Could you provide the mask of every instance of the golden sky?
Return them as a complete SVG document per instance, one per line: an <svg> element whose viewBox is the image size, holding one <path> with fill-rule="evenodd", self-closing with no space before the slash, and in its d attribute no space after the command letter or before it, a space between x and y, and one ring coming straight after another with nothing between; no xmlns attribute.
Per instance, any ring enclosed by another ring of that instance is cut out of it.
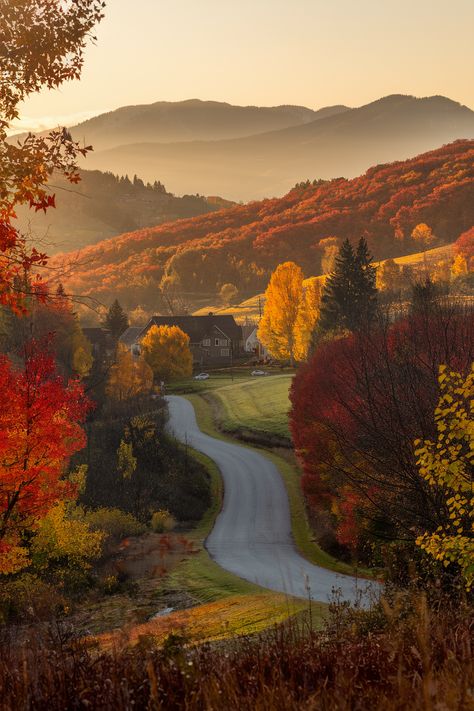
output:
<svg viewBox="0 0 474 711"><path fill-rule="evenodd" d="M392 93L423 95L442 94L474 108L474 0L107 0L106 18L99 28L97 45L88 49L82 80L65 86L59 91L43 93L28 100L22 108L25 126L36 128L57 123L70 123L119 106L163 100L173 101L192 98L210 99L244 105L300 104L313 108L340 103L355 107Z"/></svg>

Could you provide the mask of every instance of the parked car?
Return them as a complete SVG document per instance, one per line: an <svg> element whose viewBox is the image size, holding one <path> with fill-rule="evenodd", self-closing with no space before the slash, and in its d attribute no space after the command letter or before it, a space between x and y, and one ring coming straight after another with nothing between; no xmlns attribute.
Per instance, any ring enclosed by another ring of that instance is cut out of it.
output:
<svg viewBox="0 0 474 711"><path fill-rule="evenodd" d="M251 372L252 377L253 376L264 376L268 375L268 373L262 370L255 370Z"/></svg>
<svg viewBox="0 0 474 711"><path fill-rule="evenodd" d="M206 380L210 377L208 373L201 373L195 376L194 375L194 380Z"/></svg>

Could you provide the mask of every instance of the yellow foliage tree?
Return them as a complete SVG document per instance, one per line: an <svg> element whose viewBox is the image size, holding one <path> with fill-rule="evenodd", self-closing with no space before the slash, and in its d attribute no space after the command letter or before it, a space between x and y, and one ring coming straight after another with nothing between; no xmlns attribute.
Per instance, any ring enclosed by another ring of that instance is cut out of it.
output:
<svg viewBox="0 0 474 711"><path fill-rule="evenodd" d="M453 261L451 267L451 272L454 277L460 276L464 275L468 273L468 267L466 258L462 254L458 254Z"/></svg>
<svg viewBox="0 0 474 711"><path fill-rule="evenodd" d="M93 363L92 347L90 342L84 335L81 329L78 327L75 331L72 338L72 369L81 377L86 377L89 373L92 367Z"/></svg>
<svg viewBox="0 0 474 711"><path fill-rule="evenodd" d="M286 262L279 265L273 273L266 291L264 312L258 328L258 338L273 356L282 360L289 359L292 366L297 356L298 328L298 320L303 300L303 273L300 267L292 262Z"/></svg>
<svg viewBox="0 0 474 711"><path fill-rule="evenodd" d="M151 390L153 383L153 372L143 356L136 357L132 356L131 352L123 344L119 344L117 351L117 357L116 362L111 368L106 390L107 393L114 401L121 402L148 392Z"/></svg>
<svg viewBox="0 0 474 711"><path fill-rule="evenodd" d="M320 311L320 304L322 292L321 280L316 277L312 277L303 283L303 293L297 318L295 331L296 335L295 356L296 360L301 361L307 359L311 343L312 335L319 317Z"/></svg>
<svg viewBox="0 0 474 711"><path fill-rule="evenodd" d="M435 442L415 440L415 452L421 476L433 487L442 493L447 511L446 521L433 533L425 532L417 538L417 544L430 555L447 566L452 563L459 567L468 589L474 585L474 482L473 475L474 453L474 363L469 374L465 379L461 374L449 371L445 365L440 366L439 375L440 397L435 413L435 421L437 429L437 438Z"/></svg>
<svg viewBox="0 0 474 711"><path fill-rule="evenodd" d="M159 326L153 325L149 330L141 342L145 358L152 370L156 380L167 381L174 378L187 377L192 374L193 360L189 344L189 336L176 326Z"/></svg>
<svg viewBox="0 0 474 711"><path fill-rule="evenodd" d="M45 567L51 562L67 559L69 564L85 570L90 567L90 561L100 556L104 532L90 530L89 526L83 519L83 513L81 509L67 504L65 501L60 501L52 508L40 523L31 545L31 554L34 564L38 567Z"/></svg>
<svg viewBox="0 0 474 711"><path fill-rule="evenodd" d="M426 223L420 223L412 230L411 236L415 242L419 242L424 250L429 245L435 240L432 230Z"/></svg>
<svg viewBox="0 0 474 711"><path fill-rule="evenodd" d="M433 282L437 283L444 282L449 282L451 277L452 269L451 261L448 259L442 259L437 261L432 268L432 273L431 277Z"/></svg>
<svg viewBox="0 0 474 711"><path fill-rule="evenodd" d="M401 266L396 263L394 259L387 259L378 265L376 275L376 288L382 291L395 292L403 288L403 275Z"/></svg>

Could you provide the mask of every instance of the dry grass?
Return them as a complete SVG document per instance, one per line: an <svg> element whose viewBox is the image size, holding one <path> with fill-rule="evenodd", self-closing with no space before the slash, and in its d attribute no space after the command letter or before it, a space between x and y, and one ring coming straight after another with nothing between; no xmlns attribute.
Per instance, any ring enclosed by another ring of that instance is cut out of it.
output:
<svg viewBox="0 0 474 711"><path fill-rule="evenodd" d="M24 643L4 638L0 655L0 695L2 711L47 709L51 711L82 708L120 711L134 708L197 711L379 711L471 711L474 706L474 667L472 660L474 616L471 608L445 601L435 609L429 609L422 595L407 604L406 600L367 613L349 613L343 608L338 608L325 632L316 632L306 623L289 622L261 635L197 646L187 646L179 632L169 636L161 649L154 648L148 636L143 636L135 648L104 652L67 640L57 629L49 638L33 634Z"/></svg>
<svg viewBox="0 0 474 711"><path fill-rule="evenodd" d="M257 633L283 621L307 608L306 602L297 599L287 598L279 594L261 593L259 594L236 595L188 609L176 611L164 616L159 616L145 623L98 636L94 639L104 648L112 648L118 645L135 645L146 640L155 645L162 645L170 635L178 635L189 644L193 644L228 639ZM314 603L315 615L319 618L319 608L324 609L326 605Z"/></svg>

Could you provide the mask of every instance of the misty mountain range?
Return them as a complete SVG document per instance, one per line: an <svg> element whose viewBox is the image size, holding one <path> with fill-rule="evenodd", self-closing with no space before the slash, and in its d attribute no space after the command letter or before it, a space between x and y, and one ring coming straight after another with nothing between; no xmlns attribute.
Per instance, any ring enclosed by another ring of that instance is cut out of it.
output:
<svg viewBox="0 0 474 711"><path fill-rule="evenodd" d="M232 200L248 200L282 195L296 183L307 179L357 176L372 165L408 158L460 138L474 138L474 112L467 107L442 96L422 98L400 95L392 95L358 108L335 106L313 111L304 107L283 106L270 108L232 106L227 104L194 100L175 103L161 103L137 107L125 107L89 120L71 129L73 137L94 145L94 151L83 165L90 169L108 170L118 174L136 174L148 181L161 180L174 193L217 194Z"/></svg>

